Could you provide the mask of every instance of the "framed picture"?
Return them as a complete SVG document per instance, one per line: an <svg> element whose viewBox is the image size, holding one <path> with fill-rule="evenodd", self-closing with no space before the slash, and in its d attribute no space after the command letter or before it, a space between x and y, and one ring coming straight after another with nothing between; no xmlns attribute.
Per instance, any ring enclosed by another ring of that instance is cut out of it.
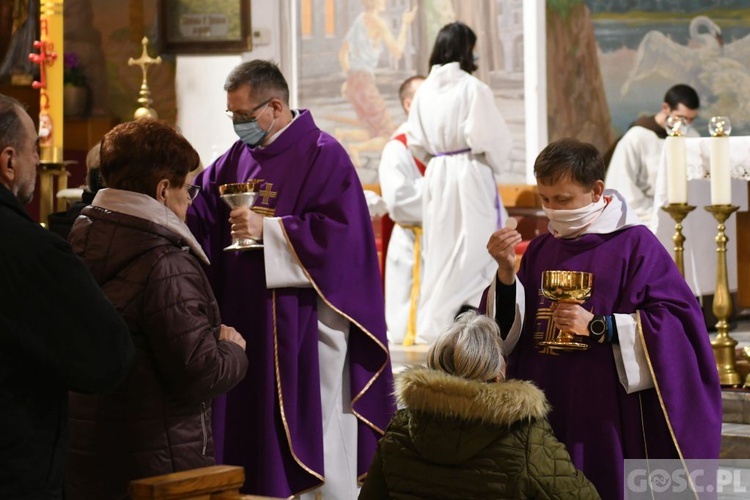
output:
<svg viewBox="0 0 750 500"><path fill-rule="evenodd" d="M159 0L159 12L158 16L159 34L162 50L169 53L237 53L252 50L251 35L250 0Z"/></svg>

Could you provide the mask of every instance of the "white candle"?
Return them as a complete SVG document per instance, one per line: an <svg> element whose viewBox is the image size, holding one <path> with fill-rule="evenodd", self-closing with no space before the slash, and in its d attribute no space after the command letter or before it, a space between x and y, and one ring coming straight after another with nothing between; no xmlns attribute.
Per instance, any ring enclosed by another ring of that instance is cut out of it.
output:
<svg viewBox="0 0 750 500"><path fill-rule="evenodd" d="M731 205L731 182L729 158L729 137L725 136L718 136L710 138L710 168L711 190L711 203L714 205Z"/></svg>
<svg viewBox="0 0 750 500"><path fill-rule="evenodd" d="M687 184L685 139L681 136L668 136L665 141L667 168L667 202L670 204L682 204L687 203Z"/></svg>

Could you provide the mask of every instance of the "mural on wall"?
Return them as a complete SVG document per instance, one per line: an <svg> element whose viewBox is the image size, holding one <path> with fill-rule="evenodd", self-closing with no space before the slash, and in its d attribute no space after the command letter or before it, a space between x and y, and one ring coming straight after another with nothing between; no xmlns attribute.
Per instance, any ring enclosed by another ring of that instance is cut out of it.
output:
<svg viewBox="0 0 750 500"><path fill-rule="evenodd" d="M642 114L652 114L658 111L667 88L678 83L685 83L695 88L701 99L700 117L693 125L701 135L708 136L707 123L711 116L720 115L729 116L733 124L733 135L750 135L750 102L745 94L750 86L750 0L724 0L720 3L713 0L655 0L648 2L633 0L585 0L592 13L600 66L616 136L622 135L632 121Z"/></svg>
<svg viewBox="0 0 750 500"><path fill-rule="evenodd" d="M514 142L512 162L500 180L509 183L525 181L523 66L523 0L294 0L299 29L297 36L298 102L300 107L311 109L319 126L339 139L349 153L363 183L376 183L380 151L396 127L406 119L398 98L398 88L403 80L416 74L427 74L429 57L436 33L445 24L457 20L467 23L477 34L478 71L474 74L494 89L498 105L511 130Z"/></svg>

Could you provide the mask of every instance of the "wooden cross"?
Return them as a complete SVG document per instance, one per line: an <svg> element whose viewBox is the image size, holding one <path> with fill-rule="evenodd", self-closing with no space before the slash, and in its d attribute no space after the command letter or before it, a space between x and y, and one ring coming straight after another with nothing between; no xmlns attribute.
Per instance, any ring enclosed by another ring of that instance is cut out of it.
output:
<svg viewBox="0 0 750 500"><path fill-rule="evenodd" d="M277 197L278 191L272 191L273 183L267 183L263 189L259 193L262 199L261 202L262 205L269 205L269 200Z"/></svg>

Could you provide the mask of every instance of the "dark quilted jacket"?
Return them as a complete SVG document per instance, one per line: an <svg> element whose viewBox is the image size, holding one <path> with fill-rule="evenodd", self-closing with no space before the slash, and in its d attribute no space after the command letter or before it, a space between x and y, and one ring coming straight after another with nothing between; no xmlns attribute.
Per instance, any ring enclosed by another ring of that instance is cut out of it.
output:
<svg viewBox="0 0 750 500"><path fill-rule="evenodd" d="M543 392L527 381L513 381L498 383L481 383L452 376L443 372L419 367L408 370L397 379L397 394L401 409L396 413L378 447L377 453L359 497L363 499L523 499L530 498L553 499L599 499L596 489L573 465L564 445L556 439L546 418L548 407Z"/></svg>
<svg viewBox="0 0 750 500"><path fill-rule="evenodd" d="M95 278L129 327L136 347L135 361L127 379L115 392L104 395L70 394L70 455L66 477L66 499L125 499L129 480L214 464L211 428L211 399L231 389L245 376L248 358L236 343L217 340L221 322L217 303L203 270L177 234L147 220L89 206L82 211L71 232L70 241L74 251L84 259Z"/></svg>

